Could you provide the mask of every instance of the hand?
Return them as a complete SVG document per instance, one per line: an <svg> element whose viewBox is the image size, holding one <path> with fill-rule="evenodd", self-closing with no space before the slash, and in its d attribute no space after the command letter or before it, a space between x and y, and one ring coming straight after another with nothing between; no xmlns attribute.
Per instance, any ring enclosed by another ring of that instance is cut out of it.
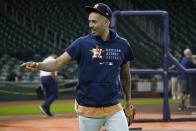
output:
<svg viewBox="0 0 196 131"><path fill-rule="evenodd" d="M132 123L134 119L136 110L135 109L133 105L132 106L128 100L125 104L124 111L127 118L128 124L129 127Z"/></svg>
<svg viewBox="0 0 196 131"><path fill-rule="evenodd" d="M125 109L129 109L132 108L133 105L128 101L125 101L124 109L125 107Z"/></svg>
<svg viewBox="0 0 196 131"><path fill-rule="evenodd" d="M34 71L38 70L38 63L31 61L29 62L27 62L20 65L20 67L22 67L26 69L28 71Z"/></svg>

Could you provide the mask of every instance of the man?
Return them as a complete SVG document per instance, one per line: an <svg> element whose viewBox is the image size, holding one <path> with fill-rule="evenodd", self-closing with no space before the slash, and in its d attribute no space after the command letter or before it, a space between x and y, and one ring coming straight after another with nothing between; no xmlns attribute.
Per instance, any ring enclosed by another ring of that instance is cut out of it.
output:
<svg viewBox="0 0 196 131"><path fill-rule="evenodd" d="M132 50L127 40L118 36L118 34L114 32L109 29L110 21L112 14L111 9L106 5L102 3L98 3L93 7L87 6L86 9L89 14L88 21L89 19L89 26L92 32L86 36L77 39L66 49L65 53L56 59L49 62L28 62L21 65L25 67L30 70L38 70L53 71L61 69L66 64L72 60L76 60L78 64L79 72L78 70L79 79L76 90L76 104L75 108L78 114L80 131L99 131L103 124L107 131L129 131L128 126L126 118L122 108L119 102L119 100L121 93L121 84L125 98L125 108L127 109L131 107L130 98L130 89L131 85L130 72L130 66L129 61L133 61L133 55Z"/></svg>
<svg viewBox="0 0 196 131"><path fill-rule="evenodd" d="M40 110L47 116L53 116L53 115L50 110L50 107L51 105L57 97L58 95L58 91L57 80L56 82L57 78L57 72L55 71L52 72L40 71L40 77L42 86L45 92L45 102L40 106ZM43 62L47 62L52 60L56 60L54 59L58 57L57 56L56 54L52 54L52 55L46 58Z"/></svg>
<svg viewBox="0 0 196 131"><path fill-rule="evenodd" d="M185 74L183 74L179 76L180 90L180 104L178 109L181 110L187 109L186 108L186 100L189 93L189 76ZM196 66L193 62L193 59L191 50L187 48L187 49L184 50L184 56L181 62L181 63L186 69L195 68L196 68Z"/></svg>

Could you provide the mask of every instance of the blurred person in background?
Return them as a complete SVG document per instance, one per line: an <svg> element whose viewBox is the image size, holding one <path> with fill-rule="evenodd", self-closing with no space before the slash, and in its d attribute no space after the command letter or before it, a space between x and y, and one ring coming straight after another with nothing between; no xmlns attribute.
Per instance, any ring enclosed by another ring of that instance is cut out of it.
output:
<svg viewBox="0 0 196 131"><path fill-rule="evenodd" d="M171 77L171 88L172 98L173 100L180 99L179 94L179 86L180 88L179 83L179 79L178 81L177 77Z"/></svg>
<svg viewBox="0 0 196 131"><path fill-rule="evenodd" d="M53 116L53 115L50 110L50 107L51 105L57 97L58 96L58 92L57 77L57 71L53 72L49 72L43 71L41 70L40 72L41 86L43 89L45 93L45 102L39 107L43 114L44 112L44 115L49 116ZM48 62L46 61L54 60L56 59L58 55L54 53L55 54L50 55L50 56L43 60L43 62Z"/></svg>
<svg viewBox="0 0 196 131"><path fill-rule="evenodd" d="M180 99L179 92L179 81L177 77L177 75L172 75L170 81L171 92L172 98L173 100L178 99ZM176 65L173 64L167 69L172 70L176 70Z"/></svg>
<svg viewBox="0 0 196 131"><path fill-rule="evenodd" d="M186 100L189 93L190 83L189 85L190 79L190 75L184 74L183 74L178 77L180 86L180 101L179 108L177 109L182 110L186 109ZM192 53L190 49L188 48L184 50L184 56L180 63L187 69L196 68L196 64L194 62Z"/></svg>

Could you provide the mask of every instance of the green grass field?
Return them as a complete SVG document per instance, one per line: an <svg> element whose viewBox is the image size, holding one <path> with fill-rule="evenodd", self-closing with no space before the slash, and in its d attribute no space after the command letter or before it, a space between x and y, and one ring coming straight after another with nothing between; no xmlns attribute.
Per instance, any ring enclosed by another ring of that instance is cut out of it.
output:
<svg viewBox="0 0 196 131"><path fill-rule="evenodd" d="M0 116L4 116L21 115L25 115L40 114L40 111L38 107L43 101L37 101L35 102L29 101L29 103L27 102L22 102L18 101L20 102L14 102L14 105L13 102L7 102L7 104L0 104ZM51 108L52 108L52 112L61 114L66 113L74 113L74 101L68 101L59 100L55 101ZM160 98L152 98L154 99L148 98L144 98L142 99L133 99L132 101L133 105L137 106L140 105L158 105L162 106L163 100ZM170 99L170 104L177 104L177 101L171 100ZM121 103L123 104L124 102L122 99Z"/></svg>

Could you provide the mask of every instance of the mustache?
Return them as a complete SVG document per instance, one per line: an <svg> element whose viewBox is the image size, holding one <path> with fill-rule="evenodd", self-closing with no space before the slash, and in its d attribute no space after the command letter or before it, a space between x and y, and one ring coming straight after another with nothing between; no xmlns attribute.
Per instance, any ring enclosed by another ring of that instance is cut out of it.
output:
<svg viewBox="0 0 196 131"><path fill-rule="evenodd" d="M96 31L96 29L92 27L92 28L89 29L92 31Z"/></svg>

